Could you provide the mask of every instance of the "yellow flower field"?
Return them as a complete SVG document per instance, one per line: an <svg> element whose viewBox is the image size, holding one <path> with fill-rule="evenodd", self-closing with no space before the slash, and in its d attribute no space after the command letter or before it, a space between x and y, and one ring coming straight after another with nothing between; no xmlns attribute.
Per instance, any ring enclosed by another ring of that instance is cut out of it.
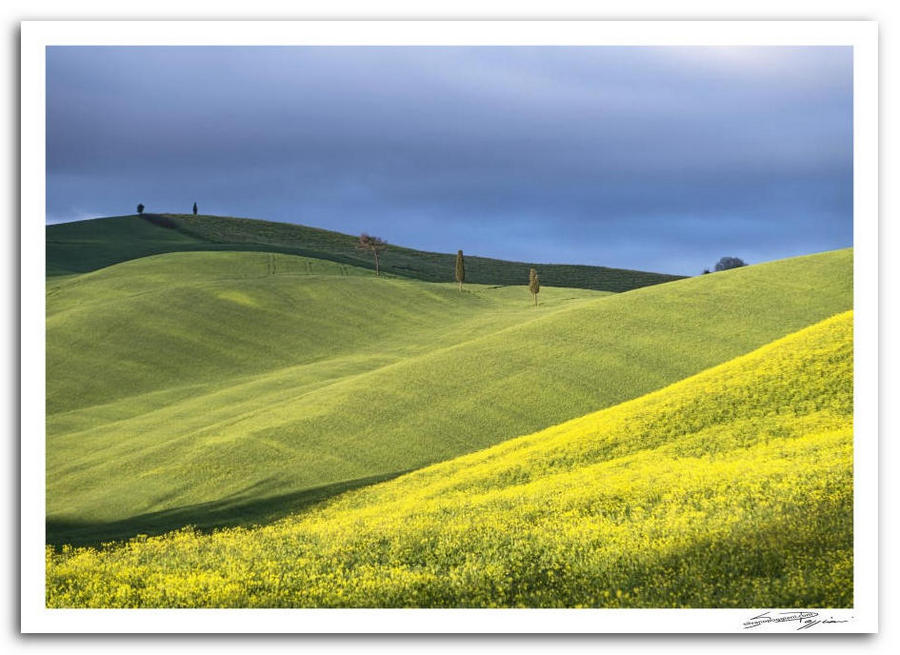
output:
<svg viewBox="0 0 900 655"><path fill-rule="evenodd" d="M367 488L343 494L304 513L268 525L203 533L191 529L92 548L46 548L48 607L762 607L847 607L852 605L852 415L853 409L852 312L843 313L692 377L640 398Z"/></svg>

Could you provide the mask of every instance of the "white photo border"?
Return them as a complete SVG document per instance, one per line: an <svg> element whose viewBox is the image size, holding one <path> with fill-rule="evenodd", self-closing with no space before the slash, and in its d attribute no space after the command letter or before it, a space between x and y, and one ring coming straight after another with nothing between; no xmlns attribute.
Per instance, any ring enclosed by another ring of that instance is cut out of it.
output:
<svg viewBox="0 0 900 655"><path fill-rule="evenodd" d="M534 45L849 46L853 48L854 310L854 608L817 611L820 615L847 622L818 625L802 633L857 633L878 631L878 83L877 23L870 21L142 21L26 21L21 24L21 626L22 633L679 633L764 633L797 631L794 624L777 624L745 631L742 624L756 614L754 609L88 609L47 609L45 596L45 47L59 45Z"/></svg>

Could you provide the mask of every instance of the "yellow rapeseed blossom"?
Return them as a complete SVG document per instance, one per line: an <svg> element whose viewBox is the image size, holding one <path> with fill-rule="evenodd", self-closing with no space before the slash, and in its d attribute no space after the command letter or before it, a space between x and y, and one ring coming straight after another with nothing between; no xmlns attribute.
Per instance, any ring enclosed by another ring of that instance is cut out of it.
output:
<svg viewBox="0 0 900 655"><path fill-rule="evenodd" d="M309 511L266 526L226 529L207 534L190 529L93 548L47 548L47 605L54 607L842 607L852 606L852 388L852 312L847 312L669 387L615 407L333 499Z"/></svg>

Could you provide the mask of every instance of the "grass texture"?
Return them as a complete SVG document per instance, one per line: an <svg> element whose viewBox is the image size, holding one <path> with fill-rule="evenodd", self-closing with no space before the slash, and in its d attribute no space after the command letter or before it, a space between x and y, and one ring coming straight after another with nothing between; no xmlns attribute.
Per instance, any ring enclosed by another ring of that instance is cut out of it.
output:
<svg viewBox="0 0 900 655"><path fill-rule="evenodd" d="M298 255L366 269L375 269L372 256L355 248L359 237L301 225L231 217L163 214L147 214L80 221L53 225L47 227L47 275L62 275L87 272L147 255L181 251L259 251ZM522 263L474 256L466 256L466 280L473 284L516 285L527 282L529 267L538 266L543 284L550 286L584 288L617 292L678 279L682 276L594 266ZM434 282L453 282L457 244L447 244L454 254L426 252L391 244L381 255L381 270L388 275Z"/></svg>
<svg viewBox="0 0 900 655"><path fill-rule="evenodd" d="M91 543L143 533L156 534L190 523L203 527L252 524L276 518L339 492L451 458L646 394L852 307L852 251L845 250L760 265L609 295L587 290L542 288L539 308L531 307L527 287L454 286L399 279L377 279L366 271L338 263L271 253L174 253L142 258L47 285L47 530L50 543Z"/></svg>
<svg viewBox="0 0 900 655"><path fill-rule="evenodd" d="M852 312L845 312L711 369L629 402L342 496L299 515L258 528L232 528L205 534L190 529L97 548L47 547L47 604L52 607L579 607L850 607L852 600ZM708 276L711 284L736 283L741 274ZM470 424L460 419L455 430L465 440ZM582 309L565 311L571 323ZM529 385L512 386L518 394Z"/></svg>

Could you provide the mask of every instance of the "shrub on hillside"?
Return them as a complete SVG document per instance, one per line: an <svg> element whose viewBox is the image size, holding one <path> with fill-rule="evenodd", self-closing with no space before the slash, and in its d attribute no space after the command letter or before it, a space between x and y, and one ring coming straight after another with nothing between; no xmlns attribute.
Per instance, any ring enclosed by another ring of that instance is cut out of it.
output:
<svg viewBox="0 0 900 655"><path fill-rule="evenodd" d="M736 257L722 257L715 266L715 272L746 266L747 265L744 261Z"/></svg>

